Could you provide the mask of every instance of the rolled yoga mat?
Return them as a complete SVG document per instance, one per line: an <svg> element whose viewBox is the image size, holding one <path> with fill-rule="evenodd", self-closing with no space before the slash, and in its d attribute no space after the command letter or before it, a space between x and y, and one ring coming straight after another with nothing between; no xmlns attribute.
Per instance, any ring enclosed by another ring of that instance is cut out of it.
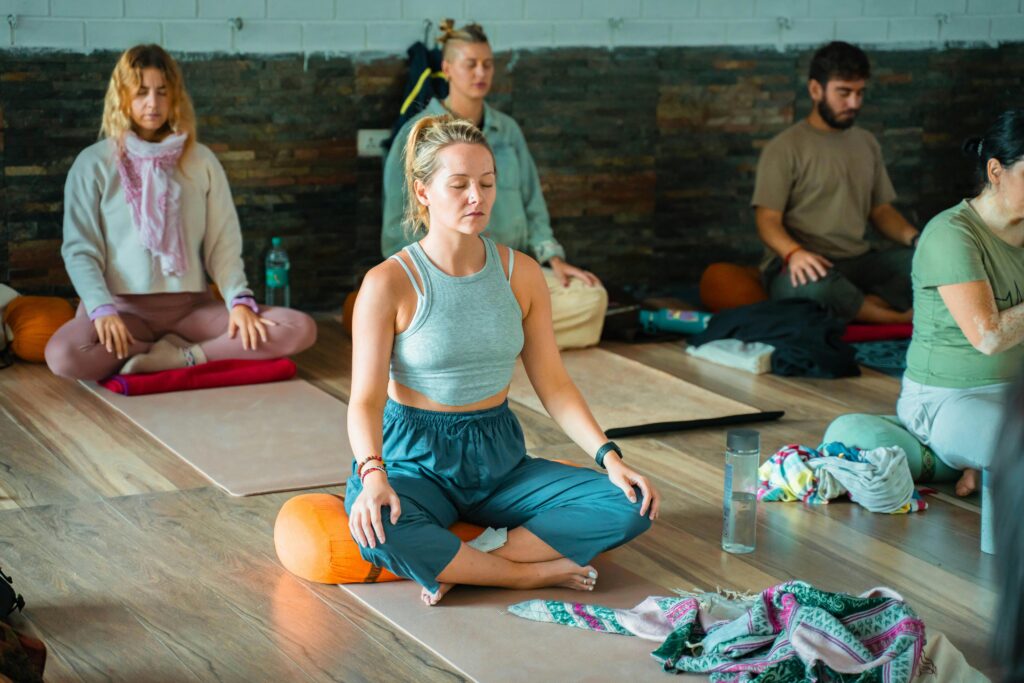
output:
<svg viewBox="0 0 1024 683"><path fill-rule="evenodd" d="M348 476L352 456L346 429L347 405L301 379L275 383L125 397L90 382L82 382L86 387L231 495L239 496L342 484Z"/></svg>
<svg viewBox="0 0 1024 683"><path fill-rule="evenodd" d="M562 360L569 374L580 390L598 422L610 437L652 433L713 426L740 424L777 419L784 414L780 411L764 413L753 407L720 395L664 372L602 349L592 348L562 352ZM517 362L508 398L543 414L547 413L532 386L521 362Z"/></svg>
<svg viewBox="0 0 1024 683"><path fill-rule="evenodd" d="M420 602L420 586L410 581L375 584L349 584L340 587L392 622L395 629L408 634L472 680L485 682L588 681L666 682L666 675L650 654L659 643L635 637L600 633L522 619L507 612L508 605L527 600L540 599L594 603L615 608L632 608L649 596L672 595L670 590L646 580L615 563L609 556L601 555L592 563L599 573L597 589L591 593L559 588L517 591L457 585L437 606L429 607ZM702 677L687 677L686 680L707 680Z"/></svg>

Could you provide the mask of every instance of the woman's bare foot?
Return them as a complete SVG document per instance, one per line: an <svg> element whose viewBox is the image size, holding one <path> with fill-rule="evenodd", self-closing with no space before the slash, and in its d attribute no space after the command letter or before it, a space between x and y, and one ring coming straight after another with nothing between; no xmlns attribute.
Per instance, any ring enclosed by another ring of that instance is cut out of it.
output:
<svg viewBox="0 0 1024 683"><path fill-rule="evenodd" d="M449 591L456 585L452 583L439 583L439 589L434 593L429 592L426 588L423 588L421 592L421 598L424 603L429 606L435 606L444 596Z"/></svg>
<svg viewBox="0 0 1024 683"><path fill-rule="evenodd" d="M561 558L550 561L533 563L529 567L535 571L527 578L519 588L535 588L559 586L582 591L592 591L596 585L598 575L596 570L591 566L581 566L567 558Z"/></svg>
<svg viewBox="0 0 1024 683"><path fill-rule="evenodd" d="M978 488L979 471L975 469L964 469L961 477L956 484L955 489L956 496L964 497L974 493Z"/></svg>
<svg viewBox="0 0 1024 683"><path fill-rule="evenodd" d="M532 563L523 563L527 570L526 575L509 587L516 589L530 589L559 586L581 591L593 591L599 574L592 566L581 566L566 557L549 561ZM421 589L421 599L427 606L435 606L456 584L442 582L436 592L432 593L425 589Z"/></svg>

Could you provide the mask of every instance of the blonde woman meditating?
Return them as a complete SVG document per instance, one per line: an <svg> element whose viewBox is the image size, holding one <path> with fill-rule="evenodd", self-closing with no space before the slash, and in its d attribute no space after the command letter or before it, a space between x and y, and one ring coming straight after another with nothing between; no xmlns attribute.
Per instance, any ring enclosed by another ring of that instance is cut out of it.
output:
<svg viewBox="0 0 1024 683"><path fill-rule="evenodd" d="M65 188L64 239L62 253L70 279L81 301L76 317L58 330L46 347L46 360L53 373L77 379L101 379L114 373L152 372L229 358L262 359L290 355L313 345L317 331L310 316L289 309L257 307L244 272L240 226L225 174L214 154L196 140L195 115L179 68L170 55L157 45L140 45L123 52L113 72L105 99L101 140L80 153L69 172ZM227 304L214 299L207 283L207 275L217 285Z"/></svg>
<svg viewBox="0 0 1024 683"><path fill-rule="evenodd" d="M422 238L368 272L354 312L352 392L347 421L355 459L345 498L352 533L365 559L421 584L424 603L435 605L455 583L521 588L561 585L578 590L593 590L599 576L589 563L594 556L642 534L658 514L659 496L648 480L623 463L620 449L606 438L562 365L552 329L550 299L543 272L535 259L485 238L501 171L483 134L467 120L427 116L411 125L405 148L405 182L410 189L405 220ZM527 456L521 427L505 399L515 363L519 355L545 408L571 439L607 469L607 474ZM490 553L475 550L446 529L459 519L485 526L509 529L506 544Z"/></svg>
<svg viewBox="0 0 1024 683"><path fill-rule="evenodd" d="M496 194L487 233L495 242L531 254L541 263L552 301L552 313L556 342L560 348L586 347L599 342L607 306L607 293L595 275L568 262L564 248L554 237L537 169L522 132L515 120L487 104L485 99L491 88L494 69L493 55L488 39L481 26L473 23L456 29L450 19L442 22L443 70L449 85L449 95L445 100L432 99L420 116L451 115L468 120L480 129L493 151L497 168ZM403 216L409 189L405 184L402 157L408 135L417 118L412 118L396 135L384 166L382 250L386 258L413 242L414 236L406 232Z"/></svg>

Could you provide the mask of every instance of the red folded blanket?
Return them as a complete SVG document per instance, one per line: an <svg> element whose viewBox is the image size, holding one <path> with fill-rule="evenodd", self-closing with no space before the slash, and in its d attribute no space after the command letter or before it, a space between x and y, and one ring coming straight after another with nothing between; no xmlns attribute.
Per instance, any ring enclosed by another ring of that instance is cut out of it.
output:
<svg viewBox="0 0 1024 683"><path fill-rule="evenodd" d="M232 359L213 361L192 367L149 373L115 375L98 383L113 392L131 396L176 391L265 383L290 379L296 374L295 363L287 358L264 360L248 360Z"/></svg>
<svg viewBox="0 0 1024 683"><path fill-rule="evenodd" d="M849 324L841 340L847 343L855 343L873 341L906 339L912 337L913 326L909 323L901 323L897 324Z"/></svg>

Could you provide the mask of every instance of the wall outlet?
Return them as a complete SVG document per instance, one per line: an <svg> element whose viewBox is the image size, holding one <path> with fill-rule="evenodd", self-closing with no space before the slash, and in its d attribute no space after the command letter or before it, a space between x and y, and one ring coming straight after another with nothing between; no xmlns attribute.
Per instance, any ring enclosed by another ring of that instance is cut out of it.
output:
<svg viewBox="0 0 1024 683"><path fill-rule="evenodd" d="M359 157L382 157L384 153L381 142L389 137L391 132L389 129L360 129L357 133L357 153Z"/></svg>

